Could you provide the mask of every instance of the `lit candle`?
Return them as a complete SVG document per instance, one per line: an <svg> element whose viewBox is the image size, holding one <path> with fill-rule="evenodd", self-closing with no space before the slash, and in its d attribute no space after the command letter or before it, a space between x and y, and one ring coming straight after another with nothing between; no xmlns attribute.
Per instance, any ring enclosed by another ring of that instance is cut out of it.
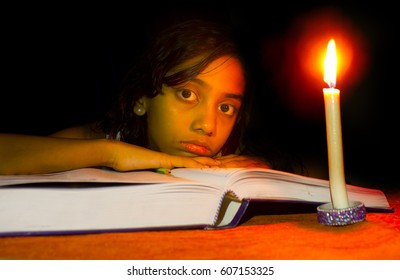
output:
<svg viewBox="0 0 400 280"><path fill-rule="evenodd" d="M335 88L336 82L336 70L337 62L335 42L332 38L328 44L327 51L324 63L324 81L328 84L329 88L323 88L325 108L326 126L327 139L328 157L329 176L331 197L333 208L338 209L348 208L349 206L344 173L342 141L340 106L340 90Z"/></svg>

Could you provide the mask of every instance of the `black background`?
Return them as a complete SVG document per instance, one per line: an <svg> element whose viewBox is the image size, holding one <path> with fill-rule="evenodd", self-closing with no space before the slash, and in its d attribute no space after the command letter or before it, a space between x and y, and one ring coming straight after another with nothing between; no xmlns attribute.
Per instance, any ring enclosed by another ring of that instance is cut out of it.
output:
<svg viewBox="0 0 400 280"><path fill-rule="evenodd" d="M291 46L295 47L314 32L320 32L321 18L325 16L350 34L358 45L356 50L365 59L359 63L358 78L346 84L345 77L338 77L338 87L341 91L342 126L346 177L351 184L397 191L398 143L398 101L399 91L396 86L399 79L395 39L399 35L395 5L380 1L370 4L334 1L318 1L294 4L259 1L200 1L192 2L168 1L164 4L149 2L132 1L128 4L111 3L87 5L48 4L41 6L37 4L3 7L5 17L2 26L2 84L0 122L0 132L7 132L45 135L69 126L85 123L99 118L113 99L118 81L129 65L146 32L146 28L166 14L181 16L190 13L209 14L231 22L237 30L239 40L247 57L258 101L254 113L256 118L250 135L256 140L262 154L273 143L277 149L303 162L308 170L308 174L316 177L327 178L327 153L322 88L326 86L321 79L300 79L302 74L293 53L301 53L303 49L291 52ZM313 97L297 98L295 88L302 94L315 91ZM300 77L293 77L297 71Z"/></svg>

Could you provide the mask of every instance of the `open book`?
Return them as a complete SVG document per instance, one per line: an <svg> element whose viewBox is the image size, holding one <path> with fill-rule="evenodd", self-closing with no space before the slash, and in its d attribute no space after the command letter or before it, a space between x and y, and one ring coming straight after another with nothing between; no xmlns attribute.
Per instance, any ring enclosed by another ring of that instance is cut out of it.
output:
<svg viewBox="0 0 400 280"><path fill-rule="evenodd" d="M150 171L117 172L111 170L91 168L84 168L64 172L36 175L0 175L0 236L21 235L74 234L78 233L124 231L196 228L224 228L237 226L251 201L264 203L275 202L283 203L292 202L316 206L330 201L329 181L274 170L231 168L226 169L210 168L205 169L187 168L171 169L171 175L165 175ZM347 185L349 200L363 202L368 210L388 211L392 210L383 192L381 190Z"/></svg>

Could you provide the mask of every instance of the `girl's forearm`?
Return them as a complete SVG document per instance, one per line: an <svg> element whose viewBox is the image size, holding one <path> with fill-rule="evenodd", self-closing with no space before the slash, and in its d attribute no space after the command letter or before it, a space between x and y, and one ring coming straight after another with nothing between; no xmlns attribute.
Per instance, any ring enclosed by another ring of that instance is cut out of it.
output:
<svg viewBox="0 0 400 280"><path fill-rule="evenodd" d="M103 139L73 139L49 137L33 136L10 134L0 134L0 174L19 174L42 173L56 172L66 170L86 167L103 166L108 166L111 161L108 156L109 149L107 147L111 141Z"/></svg>
<svg viewBox="0 0 400 280"><path fill-rule="evenodd" d="M194 158L182 156L175 156L133 145L119 141L103 139L84 139L49 137L7 134L0 134L0 174L22 174L45 173L56 172L87 167L108 167L120 171L139 170L160 168L189 167L198 167L217 166L221 163L211 158L203 157L198 157Z"/></svg>

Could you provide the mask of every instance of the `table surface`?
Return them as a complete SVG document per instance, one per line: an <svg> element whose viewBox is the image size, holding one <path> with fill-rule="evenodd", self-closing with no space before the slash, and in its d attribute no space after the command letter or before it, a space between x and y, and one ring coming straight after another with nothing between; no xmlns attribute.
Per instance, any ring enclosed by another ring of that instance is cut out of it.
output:
<svg viewBox="0 0 400 280"><path fill-rule="evenodd" d="M179 230L89 234L50 236L0 237L0 259L37 260L109 260L113 259L124 260L164 260L168 259L181 260L228 259L253 260L260 259L293 260L332 260L349 260L353 259L364 260L377 260L400 259L400 191L393 191L386 194L391 207L396 210L392 213L367 212L367 216L365 221L345 226L336 227L323 225L317 222L317 213L255 215L251 217L235 228L215 230Z"/></svg>

